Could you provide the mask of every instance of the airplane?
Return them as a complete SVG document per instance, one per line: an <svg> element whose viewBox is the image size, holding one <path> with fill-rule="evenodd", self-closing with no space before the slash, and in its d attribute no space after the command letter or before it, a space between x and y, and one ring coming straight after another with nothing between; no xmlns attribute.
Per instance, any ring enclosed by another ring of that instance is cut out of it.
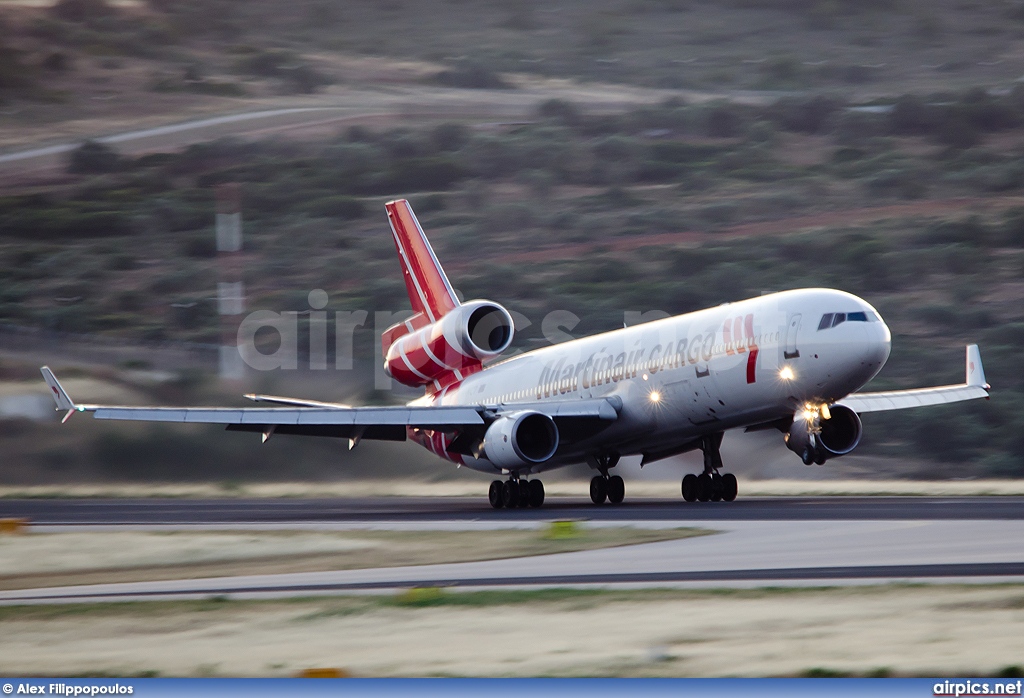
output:
<svg viewBox="0 0 1024 698"><path fill-rule="evenodd" d="M964 384L886 392L856 392L879 372L891 353L891 332L876 310L863 299L843 291L821 288L783 291L569 341L501 359L513 340L514 322L506 308L490 300L459 300L407 200L394 200L385 205L413 315L382 333L382 351L386 372L401 384L424 388L424 395L403 406L357 406L267 395L246 395L253 401L275 405L243 408L112 406L74 403L47 366L40 369L66 421L74 412L93 412L96 419L225 424L228 430L260 433L264 442L276 433L347 438L352 449L362 440L411 440L446 460L493 476L488 499L494 509L540 507L546 495L539 474L568 464L587 463L595 472L589 487L593 504L620 504L626 495L623 478L612 472L622 456L641 456L641 466L690 451L703 452L703 470L681 478L681 494L684 501L734 501L738 488L736 477L723 471L720 445L727 429L779 430L787 447L809 466L851 453L864 434L860 414L987 398L990 394L977 344L966 347L966 376Z"/></svg>

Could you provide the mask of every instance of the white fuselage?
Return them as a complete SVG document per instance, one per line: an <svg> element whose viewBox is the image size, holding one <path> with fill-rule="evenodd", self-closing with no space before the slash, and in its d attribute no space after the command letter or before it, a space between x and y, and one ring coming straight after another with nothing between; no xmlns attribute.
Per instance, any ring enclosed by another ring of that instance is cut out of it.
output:
<svg viewBox="0 0 1024 698"><path fill-rule="evenodd" d="M854 295L830 289L805 289L776 293L559 344L503 360L436 394L415 401L419 404L469 405L530 403L612 397L622 400L619 418L600 433L559 452L550 460L519 471L534 473L585 459L587 453L612 452L622 455L667 453L701 436L734 428L763 424L791 416L807 402L831 403L862 387L882 368L890 352L891 333L872 306ZM486 459L464 458L466 466L489 473L499 470ZM841 313L848 319L820 328L824 315Z"/></svg>

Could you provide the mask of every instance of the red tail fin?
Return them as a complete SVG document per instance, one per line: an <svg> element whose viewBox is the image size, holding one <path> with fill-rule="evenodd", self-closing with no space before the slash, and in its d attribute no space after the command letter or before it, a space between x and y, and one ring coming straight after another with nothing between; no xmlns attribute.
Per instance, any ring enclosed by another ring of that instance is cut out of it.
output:
<svg viewBox="0 0 1024 698"><path fill-rule="evenodd" d="M424 315L432 323L460 305L459 301L433 251L408 202L403 199L385 203L403 271L403 275L413 310Z"/></svg>

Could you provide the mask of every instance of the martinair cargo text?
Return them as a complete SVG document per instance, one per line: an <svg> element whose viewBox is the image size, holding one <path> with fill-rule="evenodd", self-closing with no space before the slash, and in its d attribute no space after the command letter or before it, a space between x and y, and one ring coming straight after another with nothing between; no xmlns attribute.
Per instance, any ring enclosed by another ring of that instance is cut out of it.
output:
<svg viewBox="0 0 1024 698"><path fill-rule="evenodd" d="M260 395L247 396L275 407L231 408L126 407L74 404L48 367L41 370L61 411L91 411L100 419L226 424L227 429L261 433L264 441L275 433L347 438L352 448L362 439L413 440L440 457L494 476L488 497L493 508L540 506L545 498L540 472L584 461L596 471L590 487L592 501L622 503L625 493L623 479L611 473L621 456L641 456L643 465L698 448L703 452L703 472L687 474L680 485L685 501L732 501L737 495L737 478L724 472L719 447L726 429L778 429L788 447L808 465L851 453L862 438L861 413L926 406L989 396L977 345L967 346L965 384L883 393L855 392L878 373L890 355L890 331L873 307L855 295L832 289L802 289L776 293L554 345L499 361L513 339L513 321L505 307L488 300L459 301L407 201L399 200L385 204L414 315L384 332L382 342L385 368L399 383L425 388L425 395L402 407L363 407Z"/></svg>

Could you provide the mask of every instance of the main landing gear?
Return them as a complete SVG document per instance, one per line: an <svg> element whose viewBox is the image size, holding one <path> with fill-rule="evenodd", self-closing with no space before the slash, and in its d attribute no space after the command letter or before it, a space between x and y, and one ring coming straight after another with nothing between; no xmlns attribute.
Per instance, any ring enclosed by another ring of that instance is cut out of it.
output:
<svg viewBox="0 0 1024 698"><path fill-rule="evenodd" d="M681 487L683 499L688 502L699 501L703 502L712 501L734 501L737 495L738 487L736 477L729 473L721 474L717 471L723 467L720 451L720 447L724 433L718 433L704 437L701 446L704 456L704 470L700 475L688 474L682 479Z"/></svg>
<svg viewBox="0 0 1024 698"><path fill-rule="evenodd" d="M613 504L619 504L624 500L625 492L624 480L618 476L609 476L607 471L619 462L619 454L612 453L600 456L592 456L589 462L591 466L602 473L592 478L590 485L590 494L593 504L603 504L606 500Z"/></svg>
<svg viewBox="0 0 1024 698"><path fill-rule="evenodd" d="M540 507L543 503L545 496L544 486L540 480L521 480L517 478L511 478L505 481L496 480L491 483L489 490L489 502L494 509L506 508L515 508Z"/></svg>

